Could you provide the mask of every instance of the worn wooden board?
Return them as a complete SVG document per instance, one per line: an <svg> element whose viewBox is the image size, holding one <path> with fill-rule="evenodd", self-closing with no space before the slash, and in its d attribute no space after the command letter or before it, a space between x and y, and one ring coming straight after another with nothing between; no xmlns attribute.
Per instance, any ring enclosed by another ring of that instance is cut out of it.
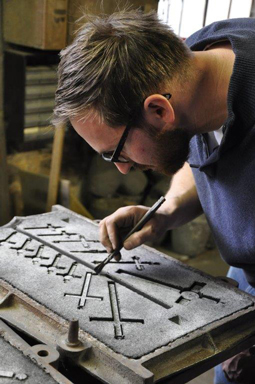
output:
<svg viewBox="0 0 255 384"><path fill-rule="evenodd" d="M67 16L67 0L4 0L4 37L6 41L17 44L35 48L51 50L58 50L64 48L66 44Z"/></svg>
<svg viewBox="0 0 255 384"><path fill-rule="evenodd" d="M7 165L6 158L6 146L4 125L3 110L3 55L2 24L3 26L2 19L3 14L2 9L2 2L0 2L0 226L8 222L10 218L8 183Z"/></svg>

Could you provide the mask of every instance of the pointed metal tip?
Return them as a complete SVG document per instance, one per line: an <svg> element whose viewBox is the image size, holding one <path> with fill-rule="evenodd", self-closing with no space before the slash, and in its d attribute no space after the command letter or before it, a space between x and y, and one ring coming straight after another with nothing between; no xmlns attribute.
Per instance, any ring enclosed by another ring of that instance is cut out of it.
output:
<svg viewBox="0 0 255 384"><path fill-rule="evenodd" d="M105 264L101 263L97 265L94 270L97 275L101 272L104 266L104 265Z"/></svg>

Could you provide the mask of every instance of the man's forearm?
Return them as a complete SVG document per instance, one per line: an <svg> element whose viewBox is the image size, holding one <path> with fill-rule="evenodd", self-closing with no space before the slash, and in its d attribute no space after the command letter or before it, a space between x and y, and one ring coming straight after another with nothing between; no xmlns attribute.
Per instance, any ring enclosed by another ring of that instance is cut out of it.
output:
<svg viewBox="0 0 255 384"><path fill-rule="evenodd" d="M175 218L172 222L171 228L174 228L184 224L192 220L198 216L203 212L198 196L194 179L192 172L188 163L185 163L184 167L174 175L169 190L166 195L166 202L162 206L161 211L168 212L171 216Z"/></svg>

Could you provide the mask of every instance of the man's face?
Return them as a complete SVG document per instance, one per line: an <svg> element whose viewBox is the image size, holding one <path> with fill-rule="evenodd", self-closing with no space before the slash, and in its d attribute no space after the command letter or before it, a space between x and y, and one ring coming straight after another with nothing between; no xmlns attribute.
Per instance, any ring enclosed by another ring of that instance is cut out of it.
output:
<svg viewBox="0 0 255 384"><path fill-rule="evenodd" d="M133 167L137 169L144 170L150 169L172 176L176 171L182 167L188 156L189 150L189 144L190 136L184 131L176 129L168 131L168 130L159 133L152 127L147 127L143 128L131 128L121 154L121 156L130 161L127 163L114 163L121 173L126 174ZM94 117L84 121L79 118L71 119L71 123L78 134L94 149L100 154L104 152L113 151L117 146L125 127L112 128L105 124L100 122L98 118Z"/></svg>

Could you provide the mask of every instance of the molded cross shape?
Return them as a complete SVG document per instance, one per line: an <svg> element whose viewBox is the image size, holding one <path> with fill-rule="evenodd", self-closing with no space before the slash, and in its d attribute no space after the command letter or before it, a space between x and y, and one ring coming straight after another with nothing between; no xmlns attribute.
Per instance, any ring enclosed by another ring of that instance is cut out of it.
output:
<svg viewBox="0 0 255 384"><path fill-rule="evenodd" d="M145 265L160 265L160 263L158 262L145 261L141 261L141 258L137 256L133 256L132 259L134 261L126 260L121 260L118 262L114 261L110 261L109 264L122 264L120 265L127 264L135 264L137 270L143 270L145 269ZM102 262L100 261L95 261L92 263L96 264L100 264Z"/></svg>
<svg viewBox="0 0 255 384"><path fill-rule="evenodd" d="M190 287L186 288L182 288L180 285L178 286L172 283L164 282L153 277L135 273L132 271L128 271L120 269L116 272L123 276L132 276L137 278L137 287L136 284L136 280L132 280L132 285L135 286L137 292L141 292L143 296L144 296L162 306L165 308L169 309L173 306L171 302L173 299L168 300L163 297L161 301L159 298L153 298L153 295L147 295L146 289L140 290L139 285L139 280L144 281L149 283L151 282L160 286L168 287L170 290L177 291L176 293L181 295L173 302L175 303L183 305L187 304L191 301L197 299L205 300L209 300L212 302L216 303L216 304L220 302L220 299L205 294L201 292L201 289L206 286L206 283L196 282L192 283Z"/></svg>
<svg viewBox="0 0 255 384"><path fill-rule="evenodd" d="M18 232L13 232L9 234L7 234L7 236L1 239L0 242L0 246L4 244L6 242L12 243L9 241L8 241L11 237L17 233Z"/></svg>
<svg viewBox="0 0 255 384"><path fill-rule="evenodd" d="M102 301L103 299L103 297L97 296L89 296L88 294L92 276L92 273L88 272L87 272L85 276L85 277L82 289L80 294L75 294L65 293L64 296L73 297L79 298L79 301L78 308L84 308L87 300L97 300Z"/></svg>
<svg viewBox="0 0 255 384"><path fill-rule="evenodd" d="M144 324L144 320L142 319L125 319L121 317L121 315L119 305L119 299L118 301L116 286L114 282L108 282L109 293L110 299L111 304L112 316L111 318L90 317L90 321L94 321L113 322L114 326L114 331L116 340L117 339L124 339L125 337L122 324L124 322L135 323L139 323Z"/></svg>
<svg viewBox="0 0 255 384"><path fill-rule="evenodd" d="M104 249L93 249L90 244L100 243L99 240L90 240L85 238L85 236L75 232L72 230L68 230L68 228L61 226L55 226L51 224L48 224L44 226L27 227L23 227L25 231L30 230L37 230L35 235L37 238L44 237L53 237L52 243L56 244L67 243L80 243L85 250L69 250L70 252L75 253L82 253L80 252L89 253L106 253L106 250L102 247ZM39 230L45 230L40 233Z"/></svg>
<svg viewBox="0 0 255 384"><path fill-rule="evenodd" d="M74 272L76 271L78 264L75 262L73 262L69 268L68 270L64 271L59 271L55 274L58 275L63 276L64 283L72 279L73 278L79 278L79 279L83 277L82 275L79 275Z"/></svg>
<svg viewBox="0 0 255 384"><path fill-rule="evenodd" d="M19 234L15 231L8 235L3 239L0 240L0 245L2 245L7 244L11 249L15 249L18 251L20 251L21 250L31 242L31 239L26 236Z"/></svg>
<svg viewBox="0 0 255 384"><path fill-rule="evenodd" d="M213 301L217 303L221 300L208 295L206 295L200 292L202 288L207 284L203 283L194 282L189 289L184 289L181 291L181 295L176 301L176 303L184 305L193 300L196 299L200 298L201 299L207 299Z"/></svg>
<svg viewBox="0 0 255 384"><path fill-rule="evenodd" d="M23 229L28 230L47 230L42 233L37 233L37 236L42 237L49 237L53 236L55 237L64 236L63 240L56 240L52 241L55 243L66 242L71 242L75 241L80 242L82 241L78 238L81 237L75 232L67 232L69 231L65 228L60 226L55 226L49 223L45 226L38 227L26 227ZM74 239L71 237L75 236L76 238ZM49 230L48 232L46 231Z"/></svg>
<svg viewBox="0 0 255 384"><path fill-rule="evenodd" d="M37 227L36 226L30 227L24 227L25 230L30 230L43 229L47 229L45 230L50 229L52 231L56 231L56 230L64 227L60 226L57 226L53 225L50 223L45 226Z"/></svg>
<svg viewBox="0 0 255 384"><path fill-rule="evenodd" d="M62 240L54 240L53 242L59 243L60 242L67 242L74 241L71 237L72 236L78 236L77 233L71 233L66 230L67 229L61 228L62 229L57 232L53 233L46 233L38 234L38 236L43 237L43 236L47 236L48 237L53 236L57 237L58 236L62 236L66 238ZM80 241L80 240L75 239L75 241Z"/></svg>
<svg viewBox="0 0 255 384"><path fill-rule="evenodd" d="M38 244L34 244L34 247L30 246L29 248L27 247L23 250L25 259L26 258L32 258L34 263L38 263L42 258L43 260L44 247L45 246L39 243Z"/></svg>

